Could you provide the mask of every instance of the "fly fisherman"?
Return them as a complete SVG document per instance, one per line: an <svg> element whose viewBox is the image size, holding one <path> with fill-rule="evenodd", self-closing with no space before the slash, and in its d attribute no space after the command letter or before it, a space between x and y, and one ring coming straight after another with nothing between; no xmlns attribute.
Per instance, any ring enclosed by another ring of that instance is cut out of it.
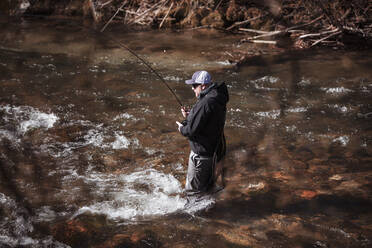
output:
<svg viewBox="0 0 372 248"><path fill-rule="evenodd" d="M206 71L198 71L193 74L192 79L184 81L186 84L191 85L197 99L196 103L189 112L185 108L181 108L182 115L187 119L181 123L177 122L179 132L184 136L188 138L190 144L191 150L189 157L187 177L185 186L186 192L189 196L209 191L214 185L215 180L214 173L216 163L224 156L226 150L223 132L226 116L226 105L229 99L227 87L225 83L218 84L212 83L210 74Z"/></svg>

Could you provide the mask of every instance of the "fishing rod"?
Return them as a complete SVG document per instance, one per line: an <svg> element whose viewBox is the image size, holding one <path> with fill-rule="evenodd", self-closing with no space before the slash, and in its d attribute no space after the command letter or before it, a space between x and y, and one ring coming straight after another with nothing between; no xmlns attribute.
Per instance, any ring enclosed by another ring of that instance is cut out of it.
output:
<svg viewBox="0 0 372 248"><path fill-rule="evenodd" d="M146 60L142 58L138 55L131 49L122 42L118 40L110 35L107 35L108 38L116 43L121 47L126 49L128 51L143 63L154 73L169 90L173 95L177 101L180 106L183 107L183 105L179 98L178 97L172 89L160 74L154 69L151 66ZM102 33L103 33L104 30L103 29L99 32Z"/></svg>

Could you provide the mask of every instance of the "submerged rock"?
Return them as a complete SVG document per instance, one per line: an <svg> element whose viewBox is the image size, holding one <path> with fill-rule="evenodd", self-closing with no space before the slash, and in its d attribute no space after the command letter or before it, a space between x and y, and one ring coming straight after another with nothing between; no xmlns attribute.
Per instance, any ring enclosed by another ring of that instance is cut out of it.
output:
<svg viewBox="0 0 372 248"><path fill-rule="evenodd" d="M105 216L91 215L81 215L77 217L77 218L60 222L51 227L51 233L55 239L59 241L69 245L73 247L93 247L93 245L101 243L103 235L108 227L109 226Z"/></svg>
<svg viewBox="0 0 372 248"><path fill-rule="evenodd" d="M110 238L109 238L104 242L94 247L97 248L106 248L127 247L142 247L141 243L142 244L151 244L149 243L151 242L147 243L147 239L152 239L147 237L152 235L148 235L145 231L134 231L132 234L128 233L121 233L117 234ZM154 246L149 246L152 247Z"/></svg>
<svg viewBox="0 0 372 248"><path fill-rule="evenodd" d="M313 198L317 196L318 194L317 192L310 190L301 190L303 191L299 191L298 193L301 198L303 198L308 199L308 200Z"/></svg>
<svg viewBox="0 0 372 248"><path fill-rule="evenodd" d="M104 156L103 157L103 162L105 166L112 167L116 167L118 166L118 162L115 158L114 156L110 155L106 155Z"/></svg>

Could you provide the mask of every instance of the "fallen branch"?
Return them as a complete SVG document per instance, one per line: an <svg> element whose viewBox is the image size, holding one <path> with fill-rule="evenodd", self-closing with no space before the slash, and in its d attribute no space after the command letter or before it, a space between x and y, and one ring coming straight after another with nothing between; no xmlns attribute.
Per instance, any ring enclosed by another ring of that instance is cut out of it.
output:
<svg viewBox="0 0 372 248"><path fill-rule="evenodd" d="M211 28L211 25L202 25L204 26L199 26L187 29L190 30L194 30L206 28Z"/></svg>
<svg viewBox="0 0 372 248"><path fill-rule="evenodd" d="M125 0L120 7L119 7L115 13L110 19L103 27L100 31L103 32L106 28L112 21L124 6L126 2Z"/></svg>
<svg viewBox="0 0 372 248"><path fill-rule="evenodd" d="M339 30L337 27L336 29L328 31L317 33L307 34L299 36L298 39L302 39L306 38L311 37L321 36L326 34L338 32Z"/></svg>
<svg viewBox="0 0 372 248"><path fill-rule="evenodd" d="M304 24L298 25L288 28L284 30L277 31L273 31L261 34L253 37L249 37L242 40L241 41L241 42L245 42L258 39L259 38L261 38L273 36L289 32L292 30L297 29L297 28L309 25L319 20L324 16L322 15L309 22ZM264 32L266 31L261 31Z"/></svg>
<svg viewBox="0 0 372 248"><path fill-rule="evenodd" d="M224 53L228 55L233 58L235 57L230 53L226 51Z"/></svg>
<svg viewBox="0 0 372 248"><path fill-rule="evenodd" d="M99 8L102 8L111 3L113 0L108 0L107 2L100 4Z"/></svg>
<svg viewBox="0 0 372 248"><path fill-rule="evenodd" d="M322 15L307 23L291 27L286 29L288 31L302 27L310 25L316 22L324 17L323 13Z"/></svg>
<svg viewBox="0 0 372 248"><path fill-rule="evenodd" d="M139 16L142 15L134 11L129 10L125 10L126 13L133 15Z"/></svg>
<svg viewBox="0 0 372 248"><path fill-rule="evenodd" d="M214 9L214 11L218 9L223 0L220 0L219 2Z"/></svg>
<svg viewBox="0 0 372 248"><path fill-rule="evenodd" d="M234 24L227 28L226 29L226 30L230 30L234 28L235 27L242 25L243 25L250 22L265 16L267 15L260 15L262 16L258 16L244 21L234 23Z"/></svg>
<svg viewBox="0 0 372 248"><path fill-rule="evenodd" d="M160 29L168 16L170 12L170 11L172 8L174 4L174 2L172 2L171 5L168 10L162 21L159 26L159 30Z"/></svg>
<svg viewBox="0 0 372 248"><path fill-rule="evenodd" d="M330 35L323 38L319 40L318 40L311 45L310 47L312 47L323 41L324 41L332 37L342 33L342 31L337 31L339 32L333 33Z"/></svg>
<svg viewBox="0 0 372 248"><path fill-rule="evenodd" d="M94 22L96 22L97 24L98 20L98 15L95 9L95 5L93 1L94 0L89 0L89 7L91 11L92 17L93 15Z"/></svg>
<svg viewBox="0 0 372 248"><path fill-rule="evenodd" d="M305 31L303 30L289 30L288 33L305 33Z"/></svg>
<svg viewBox="0 0 372 248"><path fill-rule="evenodd" d="M270 33L270 31L264 31L252 29L243 28L239 28L239 31L250 32L254 33L265 34Z"/></svg>
<svg viewBox="0 0 372 248"><path fill-rule="evenodd" d="M343 25L343 29L353 33L358 33L365 37L367 36L368 37L372 37L372 34L367 32L365 32L361 29L350 27L345 25L344 27Z"/></svg>
<svg viewBox="0 0 372 248"><path fill-rule="evenodd" d="M260 35L259 35L252 37L246 38L249 40L254 40L258 38L268 37L277 35L283 33L288 32L285 30L281 31L274 31Z"/></svg>
<svg viewBox="0 0 372 248"><path fill-rule="evenodd" d="M146 14L161 4L165 3L163 2L165 1L161 1L154 5L153 6L142 13L133 20L127 24L135 23L138 23Z"/></svg>
<svg viewBox="0 0 372 248"><path fill-rule="evenodd" d="M8 51L13 52L22 52L22 50L20 49L14 48L4 47L0 45L0 50Z"/></svg>
<svg viewBox="0 0 372 248"><path fill-rule="evenodd" d="M349 14L351 11L351 9L348 9L340 19L339 21L341 21L345 19Z"/></svg>
<svg viewBox="0 0 372 248"><path fill-rule="evenodd" d="M276 45L274 44L278 43L276 41L266 40L248 40L248 42L255 43L270 44Z"/></svg>

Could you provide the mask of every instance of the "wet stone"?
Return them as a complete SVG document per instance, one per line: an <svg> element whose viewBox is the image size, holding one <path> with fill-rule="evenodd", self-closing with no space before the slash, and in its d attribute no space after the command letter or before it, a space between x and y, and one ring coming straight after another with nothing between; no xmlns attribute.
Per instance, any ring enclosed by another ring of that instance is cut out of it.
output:
<svg viewBox="0 0 372 248"><path fill-rule="evenodd" d="M341 184L336 187L335 186L335 190L339 191L350 192L354 192L358 190L362 185L359 183L353 180L348 181L341 182Z"/></svg>
<svg viewBox="0 0 372 248"><path fill-rule="evenodd" d="M343 180L343 177L340 175L338 174L336 174L332 176L328 179L331 180L338 181Z"/></svg>
<svg viewBox="0 0 372 248"><path fill-rule="evenodd" d="M309 190L302 190L304 191L299 191L298 194L301 198L305 198L305 199L309 200L317 196L318 194L317 192Z"/></svg>
<svg viewBox="0 0 372 248"><path fill-rule="evenodd" d="M52 235L58 240L74 247L83 246L93 246L94 244L101 243L105 235L103 235L104 231L108 224L104 216L94 216L87 215L85 216L81 216L77 219L68 220L68 221L55 224L51 229Z"/></svg>
<svg viewBox="0 0 372 248"><path fill-rule="evenodd" d="M128 234L116 234L116 235L99 245L95 246L97 248L107 248L124 247L134 247L134 245L130 240L130 235Z"/></svg>
<svg viewBox="0 0 372 248"><path fill-rule="evenodd" d="M118 166L118 162L114 156L110 155L105 155L103 158L103 162L105 166L112 167L116 167Z"/></svg>
<svg viewBox="0 0 372 248"><path fill-rule="evenodd" d="M303 147L296 149L295 153L293 154L295 154L295 158L304 162L305 162L314 158L314 154L310 149Z"/></svg>
<svg viewBox="0 0 372 248"><path fill-rule="evenodd" d="M307 164L303 162L298 160L295 160L291 162L291 163L293 167L294 168L298 170L303 170L308 169L308 165Z"/></svg>
<svg viewBox="0 0 372 248"><path fill-rule="evenodd" d="M239 247L240 246L254 246L256 243L257 245L257 241L254 237L253 238L251 233L247 232L246 230L234 229L221 229L216 232L217 236L218 235L228 242Z"/></svg>
<svg viewBox="0 0 372 248"><path fill-rule="evenodd" d="M58 240L73 246L80 245L86 245L90 244L86 241L91 239L93 234L92 230L88 230L84 223L77 221L72 220L68 222L55 225L52 229L53 236Z"/></svg>

